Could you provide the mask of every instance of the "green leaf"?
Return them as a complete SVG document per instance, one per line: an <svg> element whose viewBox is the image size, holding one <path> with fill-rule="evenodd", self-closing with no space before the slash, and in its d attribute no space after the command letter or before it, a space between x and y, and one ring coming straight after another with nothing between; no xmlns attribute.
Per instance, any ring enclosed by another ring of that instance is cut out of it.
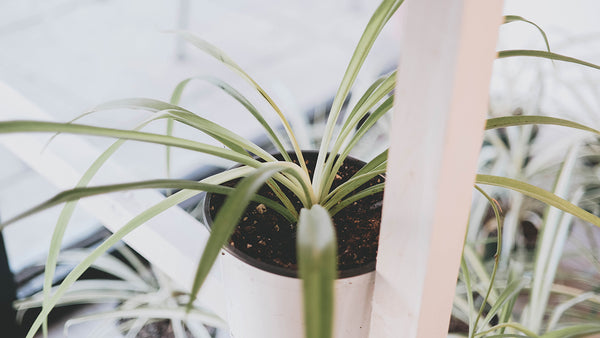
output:
<svg viewBox="0 0 600 338"><path fill-rule="evenodd" d="M600 135L600 131L578 123L569 120L545 116L525 115L520 116L508 116L488 119L486 123L486 130L516 126L533 124L552 125L561 126L588 131Z"/></svg>
<svg viewBox="0 0 600 338"><path fill-rule="evenodd" d="M497 186L507 188L516 191L533 198L571 214L585 221L600 227L600 218L590 213L559 197L552 193L538 187L528 184L524 182L508 178L489 175L483 175L479 174L476 178L476 183Z"/></svg>
<svg viewBox="0 0 600 338"><path fill-rule="evenodd" d="M567 327L543 334L540 338L560 338L579 337L583 337L595 334L600 332L600 324L581 324Z"/></svg>
<svg viewBox="0 0 600 338"><path fill-rule="evenodd" d="M485 284L490 285L491 281L484 263L473 247L466 244L463 248L463 256L468 265L470 269L471 275L476 277L479 279L479 283L474 284L473 287L478 293L482 295L488 292L482 286ZM489 300L490 305L497 300L498 296L496 289L491 289Z"/></svg>
<svg viewBox="0 0 600 338"><path fill-rule="evenodd" d="M502 309L498 315L498 323L505 323L510 322L514 315L514 308L517 301L517 297L514 297L508 301L502 308ZM523 278L522 266L515 264L510 267L508 277L507 284L511 285L510 284L514 282ZM500 328L500 333L503 334L505 333L507 327Z"/></svg>
<svg viewBox="0 0 600 338"><path fill-rule="evenodd" d="M219 317L211 313L196 309L186 312L184 308L164 308L142 307L141 308L122 310L121 309L87 315L78 317L71 319L65 324L67 330L70 326L92 320L112 319L131 318L136 318L140 317L156 319L168 318L168 319L191 320L196 320L214 327L225 328L227 327L226 323Z"/></svg>
<svg viewBox="0 0 600 338"><path fill-rule="evenodd" d="M133 288L137 288L142 290L150 288L145 280L134 271L125 263L113 256L109 255L106 255L101 257L93 263L92 267L97 270L107 274L111 275L129 283ZM69 249L60 254L59 259L60 264L73 265L84 259L91 251L88 249Z"/></svg>
<svg viewBox="0 0 600 338"><path fill-rule="evenodd" d="M157 134L109 128L96 127L76 124L34 121L25 121L14 121L0 122L0 134L28 132L61 132L66 133L108 137L132 140L178 147L208 154L231 160L240 163L255 167L260 163L248 156L245 156L231 150L185 139Z"/></svg>
<svg viewBox="0 0 600 338"><path fill-rule="evenodd" d="M522 335L524 334L509 334L501 333L503 334L487 335L484 337L489 338L524 338L533 337L528 335L526 336ZM535 337L537 337L536 335Z"/></svg>
<svg viewBox="0 0 600 338"><path fill-rule="evenodd" d="M67 122L68 123L73 123L85 117L94 113L96 113L93 111L89 111L79 115ZM60 135L60 133L56 133L50 137L44 146L42 152L47 148L54 139Z"/></svg>
<svg viewBox="0 0 600 338"><path fill-rule="evenodd" d="M193 80L203 80L223 90L227 94L233 98L241 104L250 112L266 131L273 144L278 150L286 161L292 162L281 141L269 124L266 121L263 116L253 104L245 97L242 94L227 83L219 79L206 76L196 77L186 79L178 84L173 94L171 101L175 100L176 104L179 100L183 91L189 82Z"/></svg>
<svg viewBox="0 0 600 338"><path fill-rule="evenodd" d="M460 270L459 279L464 279L465 286L468 306L468 310L465 311L465 313L468 317L468 321L469 329L468 337L473 337L474 331L473 317L472 313L476 310L474 309L473 294L473 290L471 285L471 281L470 272L467 265L464 255L461 258L461 263Z"/></svg>
<svg viewBox="0 0 600 338"><path fill-rule="evenodd" d="M487 313L482 325L487 325L492 319L501 309L502 306L509 303L512 299L516 298L529 281L525 280L519 280L508 284L504 291L500 294L498 298ZM477 332L476 336L480 334Z"/></svg>
<svg viewBox="0 0 600 338"><path fill-rule="evenodd" d="M403 0L384 0L375 11L367 25L356 47L334 99L327 121L323 138L320 147L315 169L313 185L320 188L324 168L323 167L332 137L334 128L337 121L343 105L358 74L376 39L387 22L403 2ZM317 189L317 195L321 195L321 191Z"/></svg>
<svg viewBox="0 0 600 338"><path fill-rule="evenodd" d="M496 245L497 249L494 258L494 264L487 291L474 323L473 326L470 337L473 337L474 332L476 332L478 323L484 311L493 288L496 280L496 276L498 267L499 259L501 253L502 233L502 224L500 208L498 202L486 193L482 189L477 186L474 187L487 199L493 210L496 219L497 227L497 238Z"/></svg>
<svg viewBox="0 0 600 338"><path fill-rule="evenodd" d="M82 198L120 191L147 189L174 189L178 190L182 189L203 191L220 194L229 195L236 189L230 187L187 180L167 179L157 179L155 180L140 181L118 184L89 187L81 187L63 191L53 197L30 209L8 220L0 225L0 230L13 223L24 218L52 207L66 202L78 200ZM273 200L257 195L251 199L258 203L262 203L278 212L291 222L295 222L295 217L285 208Z"/></svg>
<svg viewBox="0 0 600 338"><path fill-rule="evenodd" d="M213 122L199 116L181 107L164 102L159 100L143 98L131 98L112 101L101 104L94 108L95 111L118 109L139 109L154 112L168 112L177 121L199 130L220 142L231 149L241 154L246 154L245 149L268 161L273 161L276 159L267 152L252 142L229 130Z"/></svg>
<svg viewBox="0 0 600 338"><path fill-rule="evenodd" d="M364 166L356 173L352 176L358 176L366 173L371 171L379 169L379 167L383 166L387 163L388 149L385 149L384 151L375 157Z"/></svg>
<svg viewBox="0 0 600 338"><path fill-rule="evenodd" d="M54 279L54 275L57 264L57 260L61 247L63 238L70 220L74 212L76 206L76 202L67 202L60 214L54 229L51 240L45 266L43 290L44 294L44 302L43 307L47 306L46 302L49 300L49 290L51 289ZM127 140L117 140L98 157L94 161L82 176L75 187L83 187L87 185L105 163L121 146ZM166 114L162 113L144 121L137 126L134 130L139 130L148 124L156 120L166 117ZM86 113L71 121L70 123L90 113ZM58 134L53 135L53 137L57 136Z"/></svg>
<svg viewBox="0 0 600 338"><path fill-rule="evenodd" d="M488 334L493 332L499 329L510 328L521 332L526 335L524 337L533 338L539 338L539 336L533 332L529 330L524 326L518 323L514 323L504 323L493 326L492 328L483 332L480 332L475 335L476 337L480 336L485 337L489 337ZM495 336L501 337L505 336L510 337L512 335L507 334L501 334ZM522 337L522 335L518 337Z"/></svg>
<svg viewBox="0 0 600 338"><path fill-rule="evenodd" d="M315 205L310 209L301 209L298 225L297 250L299 269L299 275L303 282L304 316L306 325L305 338L331 338L333 333L334 299L334 283L337 273L336 269L337 243L335 232L331 218L327 211L319 205Z"/></svg>
<svg viewBox="0 0 600 338"><path fill-rule="evenodd" d="M330 211L332 216L347 206L361 198L378 192L383 191L384 184L380 185L376 185L359 192L352 196L343 200L340 200L352 190L348 190L341 192L337 199L335 204L327 200L337 193L334 189L325 199L326 202L322 204ZM382 174L386 172L386 167L388 150L386 149L370 161L357 172L346 182L343 184L359 179L359 182L365 182L369 180L363 175L367 175L372 178L373 173L377 173ZM358 188L360 185L356 185Z"/></svg>
<svg viewBox="0 0 600 338"><path fill-rule="evenodd" d="M551 52L546 51L532 50L506 50L498 52L498 58L503 58L519 56L526 56L542 58L567 62L577 64L596 69L600 70L600 66L584 61L571 57Z"/></svg>
<svg viewBox="0 0 600 338"><path fill-rule="evenodd" d="M334 179L343 162L360 138L392 107L393 97L390 96L367 118L356 133L352 136L351 140L336 159L335 155L326 159L323 175L322 185L320 188L322 198L328 194ZM331 154L338 154L343 144L354 129L373 107L387 95L392 91L395 85L395 72L386 78L383 82L364 102L356 111L351 113L343 127L332 149Z"/></svg>
<svg viewBox="0 0 600 338"><path fill-rule="evenodd" d="M305 178L309 177L308 169L301 151L292 129L284 115L280 109L265 91L238 65L221 50L208 42L188 32L182 31L173 31L201 50L212 56L233 70L249 83L266 99L276 112L280 118L289 137L297 157L299 164L305 172ZM303 205L307 206L316 201L316 198L312 190L308 191L304 189L305 193L303 196L296 188L297 186L284 180L281 182L302 200ZM296 212L291 203L281 191L277 185L273 183L269 183L269 185L276 195L292 213ZM252 152L266 160L275 160L272 156L259 147L247 148ZM290 158L283 150L284 158ZM246 141L247 145L254 145L252 142Z"/></svg>
<svg viewBox="0 0 600 338"><path fill-rule="evenodd" d="M218 147L181 138L156 134L110 128L104 128L75 124L32 121L10 121L6 122L0 122L0 134L6 133L29 132L63 132L68 133L119 138L159 144L197 151L227 159L256 168L261 163L247 155L241 154L231 150ZM279 180L295 194L300 198L305 205L310 205L316 198L311 189L307 188L305 183L309 181L308 175L304 175L298 180L297 184L282 176L278 176ZM270 186L275 192L285 205L286 199L280 192L280 189L271 183ZM292 214L295 210L289 204L286 205ZM300 189L304 189L304 193Z"/></svg>
<svg viewBox="0 0 600 338"><path fill-rule="evenodd" d="M551 292L551 287L555 279L558 266L561 260L564 245L568 238L567 229L569 229L572 217L555 208L546 207L543 217L542 231L537 236L531 293L529 299L527 319L526 325L536 332L541 332L542 322L546 316L546 311ZM574 185L571 184L577 161L579 146L573 146L566 155L561 165L553 187L553 194L560 196L567 196ZM583 192L581 186L575 195L581 196ZM573 202L577 204L580 198L574 196Z"/></svg>
<svg viewBox="0 0 600 338"><path fill-rule="evenodd" d="M380 170L374 170L358 176L353 176L347 181L343 183L335 189L327 196L323 205L325 208L329 209L333 207L343 198L367 182L371 179L379 175L385 174L386 170L382 169Z"/></svg>
<svg viewBox="0 0 600 338"><path fill-rule="evenodd" d="M336 142L340 146L349 133L354 129L371 109L387 95L394 90L396 81L396 70L390 74L376 80L366 91L356 104L344 123ZM336 149L335 145L333 149Z"/></svg>
<svg viewBox="0 0 600 338"><path fill-rule="evenodd" d="M329 163L334 162L334 157L332 157L326 161L326 172L324 181L325 183L321 191L326 195L329 191L337 173L352 149L380 118L392 108L393 104L393 96L390 96L367 118L358 130L352 137L348 144L335 160L335 163L332 168L328 168Z"/></svg>
<svg viewBox="0 0 600 338"><path fill-rule="evenodd" d="M303 155L292 129L284 114L262 87L251 77L236 63L224 52L210 43L186 31L172 31L196 47L219 61L234 71L257 90L262 97L268 102L275 111L282 122L290 140L300 164L308 175L308 170L304 161Z"/></svg>
<svg viewBox="0 0 600 338"><path fill-rule="evenodd" d="M550 47L548 39L546 34L543 29L533 22L524 18L520 16L512 15L508 15L506 16L505 17L505 23L517 22L519 21L527 23L533 25L539 31L543 38L548 52L551 52Z"/></svg>

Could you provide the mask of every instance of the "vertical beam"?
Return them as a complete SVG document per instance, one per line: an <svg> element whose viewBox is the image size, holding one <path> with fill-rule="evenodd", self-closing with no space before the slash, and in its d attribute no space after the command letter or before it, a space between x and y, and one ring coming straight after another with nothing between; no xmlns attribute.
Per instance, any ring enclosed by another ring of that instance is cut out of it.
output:
<svg viewBox="0 0 600 338"><path fill-rule="evenodd" d="M488 100L489 85L502 9L502 0L420 0L406 2L403 12L402 50L399 67L383 214L370 336L374 338L419 337L446 337L467 222L478 155L482 140Z"/></svg>

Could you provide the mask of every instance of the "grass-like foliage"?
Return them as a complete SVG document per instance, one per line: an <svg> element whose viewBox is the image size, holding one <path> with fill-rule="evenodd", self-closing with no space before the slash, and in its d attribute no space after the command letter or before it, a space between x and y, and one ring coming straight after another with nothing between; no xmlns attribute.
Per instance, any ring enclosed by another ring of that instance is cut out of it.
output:
<svg viewBox="0 0 600 338"><path fill-rule="evenodd" d="M403 0L383 0L369 21L359 41L335 96L324 131L314 173L310 176L294 132L283 111L260 85L240 66L216 46L187 32L174 32L236 73L256 90L278 116L286 134L286 139L280 139L261 111L241 93L222 80L202 77L186 79L176 87L170 102L141 98L112 101L97 106L92 113L113 109L139 109L153 113L152 117L131 130L98 127L80 124L74 120L67 123L55 123L39 121L0 121L0 134L19 133L66 133L109 137L117 140L89 167L75 188L63 192L1 225L0 229L22 218L58 204L66 203L56 224L46 265L42 311L31 327L27 337L32 337L41 328L45 331L47 317L52 308L60 304L67 291L86 269L108 249L129 233L160 213L204 191L229 195L216 218L209 238L198 265L189 303L195 299L220 251L231 235L247 204L253 200L263 203L298 225L298 241L299 275L303 280L306 323L306 336L312 338L329 338L333 332L334 304L333 284L336 277L336 241L331 216L360 198L383 191L383 183L361 191L356 190L376 176L386 174L387 150L376 156L351 178L335 189L330 189L338 171L352 149L379 119L392 109L396 72L388 74L375 81L341 119L342 108L372 46L385 24L402 4ZM94 195L126 190L151 188L175 189L180 190L132 219L83 259L57 288L51 287L64 233L79 199ZM105 163L127 140L158 144L166 147L168 160L172 146L237 162L240 166L212 176L198 182L173 179L164 179L91 187L86 186ZM178 105L187 85L198 80L217 86L254 116L283 158L279 160L263 148L222 126ZM506 177L477 176L477 184L500 186L523 193L599 226L600 219L554 194L526 183ZM488 120L488 128L508 127L526 124L553 124L582 129L599 135L598 131L572 122L547 117L523 116ZM496 302L484 318L481 310L473 320L472 336L482 335L477 326L487 327L493 314L500 313L513 294L524 287L519 283L509 285L503 294L488 293L485 299ZM173 124L184 124L213 138L225 147L219 147L172 136ZM500 51L498 57L532 56L596 67L585 62L553 53L549 51ZM145 125L166 119L168 127L165 135L141 131ZM255 194L265 183L278 199L269 200ZM283 186L301 201L303 208L299 213L283 191ZM235 179L242 179L235 188L224 187L220 184ZM286 144L290 144L298 160L298 165L291 161ZM506 22L527 21L519 17L508 17Z"/></svg>

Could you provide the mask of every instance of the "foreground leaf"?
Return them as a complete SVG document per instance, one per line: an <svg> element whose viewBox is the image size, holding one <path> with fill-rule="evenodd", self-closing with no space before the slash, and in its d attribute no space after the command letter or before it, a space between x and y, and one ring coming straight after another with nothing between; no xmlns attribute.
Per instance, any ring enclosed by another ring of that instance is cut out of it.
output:
<svg viewBox="0 0 600 338"><path fill-rule="evenodd" d="M336 265L337 243L333 224L327 210L319 205L315 205L310 209L301 209L298 225L297 252L299 268L299 275L303 282L304 316L306 325L305 338L328 338L332 336L333 330L334 294L334 283L337 274Z"/></svg>

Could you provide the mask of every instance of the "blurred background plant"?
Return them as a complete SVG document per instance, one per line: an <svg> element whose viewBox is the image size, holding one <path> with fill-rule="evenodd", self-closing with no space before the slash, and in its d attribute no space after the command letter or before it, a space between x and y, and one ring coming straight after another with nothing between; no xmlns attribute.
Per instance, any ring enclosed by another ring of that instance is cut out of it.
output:
<svg viewBox="0 0 600 338"><path fill-rule="evenodd" d="M189 301L188 293L180 289L166 275L155 269L121 241L111 253L107 253L95 262L91 268L94 276L78 280L61 299L57 306L71 306L97 304L108 304L107 309L103 308L81 315L71 314L64 326L64 335L69 336L70 329L75 325L95 322L98 324L85 331L87 337L105 337L121 333L124 337L133 338L137 337L208 338L217 337L217 328L225 328L226 324L218 317L195 303L193 308L186 314L186 305ZM31 312L39 311L43 302L43 290L31 296L19 300L15 303L18 319L22 321L26 317L32 319ZM95 248L91 247L63 251L58 259L59 267L72 268Z"/></svg>
<svg viewBox="0 0 600 338"><path fill-rule="evenodd" d="M516 192L483 185L474 196L455 300L451 330L458 336L479 337L511 337L524 335L530 337L587 337L600 333L600 295L598 285L600 278L600 232L598 228L554 208ZM479 162L479 173L510 177L548 190L595 215L599 215L599 145L597 136L560 127L527 125L486 131ZM516 100L509 92L492 97L489 115L493 117L512 115L566 116L594 128L597 124L589 104L583 96L575 96L579 104L549 108L543 104L553 92L547 87L548 77L555 77L561 71L551 62L522 64L521 73L531 75L520 78L504 77L505 85L530 86L527 100ZM562 85L574 91L583 88L563 80ZM588 83L588 90L594 90L593 84ZM577 73L578 69L571 68L570 72Z"/></svg>

